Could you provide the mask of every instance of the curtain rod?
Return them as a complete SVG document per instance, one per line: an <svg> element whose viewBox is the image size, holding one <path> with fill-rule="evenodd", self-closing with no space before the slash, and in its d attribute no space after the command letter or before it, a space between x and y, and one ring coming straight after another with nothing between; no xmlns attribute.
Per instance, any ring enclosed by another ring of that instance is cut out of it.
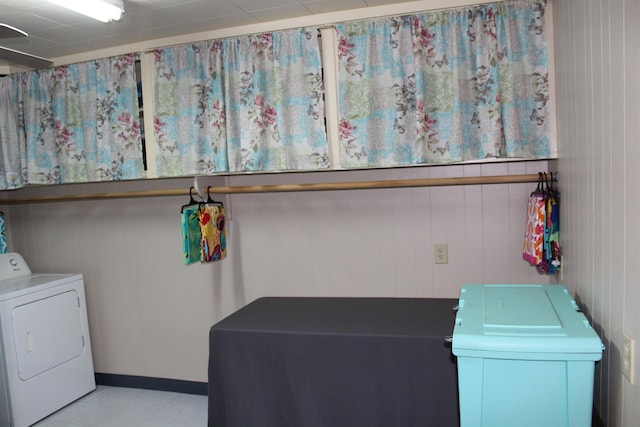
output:
<svg viewBox="0 0 640 427"><path fill-rule="evenodd" d="M375 181L293 184L234 186L211 186L210 193L216 194L236 194L284 192L327 191L418 187L499 184L526 183L538 181L538 174L523 174L517 175L481 176L413 179ZM41 196L0 200L0 205L56 202L132 198L176 196L190 196L189 189L175 189L173 190L154 190L123 192L113 192L75 195Z"/></svg>

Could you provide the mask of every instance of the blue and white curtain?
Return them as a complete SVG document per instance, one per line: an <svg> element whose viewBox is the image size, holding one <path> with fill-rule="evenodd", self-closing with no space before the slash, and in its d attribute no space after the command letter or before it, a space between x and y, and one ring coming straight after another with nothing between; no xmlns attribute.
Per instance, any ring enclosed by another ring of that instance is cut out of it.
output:
<svg viewBox="0 0 640 427"><path fill-rule="evenodd" d="M227 113L228 154L230 171L268 171L324 169L330 167L324 121L324 109L321 59L317 28L302 28L250 36L225 39L223 43L225 78L225 98Z"/></svg>
<svg viewBox="0 0 640 427"><path fill-rule="evenodd" d="M228 171L226 126L221 43L217 41L207 41L199 43L155 50L155 66L154 129L157 148L156 160L158 176L164 177L215 173Z"/></svg>
<svg viewBox="0 0 640 427"><path fill-rule="evenodd" d="M25 183L26 175L26 149L24 137L19 131L21 114L19 107L18 93L14 88L14 76L0 78L0 190L15 189L23 187Z"/></svg>
<svg viewBox="0 0 640 427"><path fill-rule="evenodd" d="M18 133L26 139L26 180L28 184L49 184L133 179L145 176L141 144L135 66L136 55L131 54L19 74L14 87L18 94L18 102L21 114Z"/></svg>
<svg viewBox="0 0 640 427"><path fill-rule="evenodd" d="M157 149L158 176L174 176L223 172L257 171L308 170L329 168L327 140L325 131L321 57L317 28L303 28L192 44L157 50L155 54L155 132Z"/></svg>
<svg viewBox="0 0 640 427"><path fill-rule="evenodd" d="M548 66L544 24L545 0L517 0L436 12L347 23L336 25L339 43L340 154L342 167L357 167L432 164L497 157L544 158L550 156L550 143Z"/></svg>

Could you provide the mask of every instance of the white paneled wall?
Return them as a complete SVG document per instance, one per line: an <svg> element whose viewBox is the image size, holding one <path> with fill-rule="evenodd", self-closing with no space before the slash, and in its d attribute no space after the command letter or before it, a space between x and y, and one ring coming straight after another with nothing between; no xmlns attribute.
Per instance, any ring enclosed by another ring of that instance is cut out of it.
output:
<svg viewBox="0 0 640 427"><path fill-rule="evenodd" d="M35 271L84 273L96 372L206 381L209 328L217 321L255 299L266 295L293 296L455 297L463 283L549 283L549 277L540 275L521 258L527 199L535 184L496 185L232 195L230 201L231 218L228 222L229 258L214 264L183 265L179 213L179 209L189 198L183 197L107 200L95 202L63 202L12 206L6 209L10 249L22 253ZM357 172L357 180L401 179L452 176L536 173L547 168L547 162L515 162ZM329 180L341 173L230 176L230 185L303 182L311 177ZM86 192L121 191L142 184L138 183L52 188L50 192L72 192L79 188ZM449 264L433 265L433 243L448 243ZM163 185L190 186L190 180L159 181Z"/></svg>
<svg viewBox="0 0 640 427"><path fill-rule="evenodd" d="M607 346L602 361L596 365L595 405L605 425L613 427L640 426L640 387L629 383L622 375L621 366L622 333L627 332L636 340L640 339L640 227L638 223L640 216L640 145L640 26L640 3L636 0L611 0L589 1L554 0L554 29L555 35L558 141L560 152L559 167L563 206L561 211L565 282L577 296ZM640 366L640 352L636 344L635 366Z"/></svg>

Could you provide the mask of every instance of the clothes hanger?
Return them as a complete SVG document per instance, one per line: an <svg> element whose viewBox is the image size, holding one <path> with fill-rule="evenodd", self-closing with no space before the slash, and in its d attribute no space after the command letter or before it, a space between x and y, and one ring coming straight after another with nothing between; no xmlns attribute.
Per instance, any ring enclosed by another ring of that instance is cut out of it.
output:
<svg viewBox="0 0 640 427"><path fill-rule="evenodd" d="M203 203L196 200L195 200L192 192L194 189L194 187L192 186L189 191L190 198L189 202L181 207L181 213L184 212L184 209L191 206L195 205L199 205Z"/></svg>
<svg viewBox="0 0 640 427"><path fill-rule="evenodd" d="M545 177L544 177L542 172L538 172L538 177L537 188L532 192L530 196L543 195L545 194L544 189L544 185Z"/></svg>
<svg viewBox="0 0 640 427"><path fill-rule="evenodd" d="M553 175L550 171L549 176L545 171L544 173L545 191L545 195L550 198L553 194L552 193L552 186L551 182L553 178Z"/></svg>
<svg viewBox="0 0 640 427"><path fill-rule="evenodd" d="M557 182L557 172L550 172L549 189L550 193L553 197L557 199L559 196L559 191L555 188L554 187L554 183Z"/></svg>
<svg viewBox="0 0 640 427"><path fill-rule="evenodd" d="M555 176L553 172L549 172L549 175L545 171L544 176L544 195L549 198L554 198L554 199L558 197L559 193L554 187L554 183L557 178L557 172Z"/></svg>

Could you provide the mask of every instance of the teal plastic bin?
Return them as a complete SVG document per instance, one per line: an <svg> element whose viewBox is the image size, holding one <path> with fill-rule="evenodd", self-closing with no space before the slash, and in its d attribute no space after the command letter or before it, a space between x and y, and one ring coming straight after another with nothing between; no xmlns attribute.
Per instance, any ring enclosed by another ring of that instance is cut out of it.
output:
<svg viewBox="0 0 640 427"><path fill-rule="evenodd" d="M452 340L452 350L457 359L460 420L461 427L590 427L592 422L593 386L595 362L601 359L603 348L601 341L564 286L560 285L503 285L484 284L462 286Z"/></svg>

